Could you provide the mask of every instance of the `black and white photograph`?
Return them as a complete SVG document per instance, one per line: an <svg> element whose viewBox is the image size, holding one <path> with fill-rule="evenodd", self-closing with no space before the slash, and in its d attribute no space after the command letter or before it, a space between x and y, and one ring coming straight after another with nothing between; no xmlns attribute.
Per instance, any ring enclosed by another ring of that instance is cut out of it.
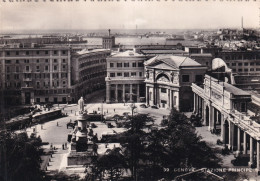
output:
<svg viewBox="0 0 260 181"><path fill-rule="evenodd" d="M260 181L260 0L0 0L0 181Z"/></svg>

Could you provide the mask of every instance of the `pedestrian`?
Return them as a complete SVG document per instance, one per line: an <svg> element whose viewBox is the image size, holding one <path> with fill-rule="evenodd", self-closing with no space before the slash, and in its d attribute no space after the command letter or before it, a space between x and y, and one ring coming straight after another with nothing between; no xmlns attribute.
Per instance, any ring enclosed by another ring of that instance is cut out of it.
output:
<svg viewBox="0 0 260 181"><path fill-rule="evenodd" d="M41 129L43 129L43 125L41 125Z"/></svg>
<svg viewBox="0 0 260 181"><path fill-rule="evenodd" d="M62 148L64 151L64 144L62 144Z"/></svg>
<svg viewBox="0 0 260 181"><path fill-rule="evenodd" d="M53 147L52 142L50 146L51 150L52 150Z"/></svg>
<svg viewBox="0 0 260 181"><path fill-rule="evenodd" d="M72 109L71 112L72 114Z"/></svg>
<svg viewBox="0 0 260 181"><path fill-rule="evenodd" d="M107 112L108 114L108 110L107 108Z"/></svg>
<svg viewBox="0 0 260 181"><path fill-rule="evenodd" d="M59 126L59 123L57 121L57 126Z"/></svg>
<svg viewBox="0 0 260 181"><path fill-rule="evenodd" d="M70 120L70 124L72 122L71 118Z"/></svg>
<svg viewBox="0 0 260 181"><path fill-rule="evenodd" d="M115 108L114 111L115 113Z"/></svg>

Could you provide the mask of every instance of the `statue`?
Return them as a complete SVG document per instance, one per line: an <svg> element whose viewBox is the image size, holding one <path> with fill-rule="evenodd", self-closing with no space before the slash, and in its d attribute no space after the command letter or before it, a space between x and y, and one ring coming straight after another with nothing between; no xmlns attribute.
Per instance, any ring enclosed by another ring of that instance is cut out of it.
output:
<svg viewBox="0 0 260 181"><path fill-rule="evenodd" d="M80 114L83 114L84 110L84 101L82 96L78 101L79 111Z"/></svg>

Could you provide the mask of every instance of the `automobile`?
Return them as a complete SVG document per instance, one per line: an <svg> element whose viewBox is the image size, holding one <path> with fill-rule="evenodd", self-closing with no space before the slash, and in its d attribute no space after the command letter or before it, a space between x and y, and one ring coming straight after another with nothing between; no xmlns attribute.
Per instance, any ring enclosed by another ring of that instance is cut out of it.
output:
<svg viewBox="0 0 260 181"><path fill-rule="evenodd" d="M156 105L154 105L152 106L150 107L154 109L159 109Z"/></svg>
<svg viewBox="0 0 260 181"><path fill-rule="evenodd" d="M138 105L142 108L146 108L148 107L144 104Z"/></svg>

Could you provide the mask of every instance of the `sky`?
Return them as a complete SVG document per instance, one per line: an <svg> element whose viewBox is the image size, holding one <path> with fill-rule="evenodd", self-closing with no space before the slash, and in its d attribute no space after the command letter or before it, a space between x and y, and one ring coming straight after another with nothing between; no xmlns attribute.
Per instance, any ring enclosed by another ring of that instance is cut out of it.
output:
<svg viewBox="0 0 260 181"><path fill-rule="evenodd" d="M159 2L155 0L151 1L137 1L133 2L129 0L112 1L100 2L96 1L92 2L90 0L75 2L54 2L38 0L40 2L2 2L5 0L0 0L0 23L1 31L31 30L68 29L135 29L136 27L139 29L204 29L229 28L237 28L241 27L241 20L243 15L244 28L259 28L260 20L260 0L252 0L239 2L238 0L229 2L225 0L221 3L220 0L201 0L200 2L190 0L187 2L184 0L182 2L169 0L168 1L162 0Z"/></svg>

